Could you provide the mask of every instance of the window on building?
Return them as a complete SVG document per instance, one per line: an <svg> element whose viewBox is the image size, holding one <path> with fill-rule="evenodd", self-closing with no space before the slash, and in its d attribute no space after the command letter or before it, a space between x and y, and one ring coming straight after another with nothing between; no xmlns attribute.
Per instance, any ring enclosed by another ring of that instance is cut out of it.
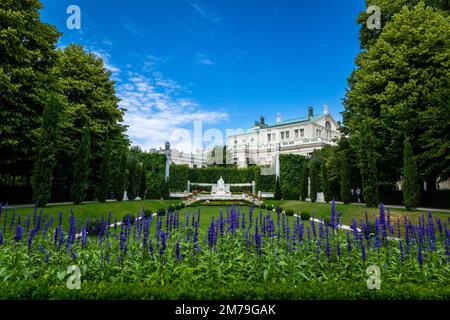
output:
<svg viewBox="0 0 450 320"><path fill-rule="evenodd" d="M254 138L250 138L252 139L249 141L254 142Z"/></svg>
<svg viewBox="0 0 450 320"><path fill-rule="evenodd" d="M279 133L281 134L281 139L284 139L285 135L284 137L284 132Z"/></svg>
<svg viewBox="0 0 450 320"><path fill-rule="evenodd" d="M287 139L289 139L289 131L287 131L285 132L286 138Z"/></svg>
<svg viewBox="0 0 450 320"><path fill-rule="evenodd" d="M275 141L276 139L276 134L274 133L272 133L272 140Z"/></svg>
<svg viewBox="0 0 450 320"><path fill-rule="evenodd" d="M304 129L300 129L300 136L303 137L304 137Z"/></svg>
<svg viewBox="0 0 450 320"><path fill-rule="evenodd" d="M299 131L297 128L295 131L294 129L294 134L295 138L298 138L299 136Z"/></svg>
<svg viewBox="0 0 450 320"><path fill-rule="evenodd" d="M331 129L331 125L329 121L326 121L325 128L329 130Z"/></svg>
<svg viewBox="0 0 450 320"><path fill-rule="evenodd" d="M270 143L271 139L271 134L270 133L268 134L267 135L268 140Z"/></svg>

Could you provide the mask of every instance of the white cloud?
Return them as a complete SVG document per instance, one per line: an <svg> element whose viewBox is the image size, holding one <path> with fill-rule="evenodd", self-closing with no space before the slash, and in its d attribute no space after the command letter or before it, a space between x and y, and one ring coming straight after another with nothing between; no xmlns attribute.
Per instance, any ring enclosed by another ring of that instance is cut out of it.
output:
<svg viewBox="0 0 450 320"><path fill-rule="evenodd" d="M88 50L103 60L105 68L113 74L113 79L118 81L117 77L121 70L110 62L111 58L110 54L103 50L99 49L93 49L88 47Z"/></svg>
<svg viewBox="0 0 450 320"><path fill-rule="evenodd" d="M166 63L173 58L171 56L165 57L161 57L153 55L147 55L147 56L144 61L143 65L143 69L147 71L151 71L156 69L161 66L161 65Z"/></svg>
<svg viewBox="0 0 450 320"><path fill-rule="evenodd" d="M196 61L198 64L207 65L213 65L216 63L210 59L206 54L202 53L197 53L196 56Z"/></svg>
<svg viewBox="0 0 450 320"><path fill-rule="evenodd" d="M192 2L194 1L187 0L187 1L195 10L202 18L214 24L218 24L222 23L222 17L216 15L206 11L206 10L196 3Z"/></svg>
<svg viewBox="0 0 450 320"><path fill-rule="evenodd" d="M139 32L136 28L129 24L125 24L124 27L127 30L135 35L138 35L139 33Z"/></svg>
<svg viewBox="0 0 450 320"><path fill-rule="evenodd" d="M195 100L181 96L187 92L184 87L173 80L164 78L159 72L153 72L151 78L137 72L128 72L126 80L122 79L124 84L117 86L117 93L120 99L120 106L127 109L124 119L128 129L128 134L132 141L146 150L163 146L166 141L170 141L174 147L185 152L193 151L192 130L194 122L213 123L228 119L227 112L205 111Z"/></svg>
<svg viewBox="0 0 450 320"><path fill-rule="evenodd" d="M113 42L108 37L104 37L106 38L103 38L102 43L103 44L108 46L112 46L113 44Z"/></svg>

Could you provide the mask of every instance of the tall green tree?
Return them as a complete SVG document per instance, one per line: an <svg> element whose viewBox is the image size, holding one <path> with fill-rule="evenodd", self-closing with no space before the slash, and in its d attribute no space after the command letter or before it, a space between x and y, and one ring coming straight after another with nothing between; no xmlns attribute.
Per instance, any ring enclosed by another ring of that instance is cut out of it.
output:
<svg viewBox="0 0 450 320"><path fill-rule="evenodd" d="M402 187L403 191L403 202L406 209L411 210L415 209L418 207L420 200L420 186L418 182L418 177L417 166L413 155L411 143L410 143L408 138L405 137L404 143L403 164L403 183Z"/></svg>
<svg viewBox="0 0 450 320"><path fill-rule="evenodd" d="M326 164L326 159L323 159L321 166L321 174L322 190L324 195L324 199L327 203L331 201L332 199L332 195L330 187L330 183L328 179L328 172Z"/></svg>
<svg viewBox="0 0 450 320"><path fill-rule="evenodd" d="M450 98L448 87L450 72L449 48L450 44L450 19L448 13L440 10L441 6L431 5L431 1L410 2L415 6L405 5L389 17L382 29L366 46L356 60L357 68L349 79L349 88L344 101L344 133L349 134L351 143L357 155L363 181L366 186L365 191L371 193L369 203L375 204L377 184L393 184L400 179L402 168L403 141L405 133L410 138L413 152L419 160L418 164L422 179L436 178L445 175L449 156L449 148L439 148L438 145L448 145L445 135L439 135L445 128L441 121L431 123L429 110L441 107L438 101L448 102ZM445 102L445 109L439 114L448 120L450 113ZM424 149L424 141L433 141ZM370 139L370 146L363 142ZM449 5L438 1L444 6ZM367 129L369 133L362 133Z"/></svg>
<svg viewBox="0 0 450 320"><path fill-rule="evenodd" d="M302 165L300 180L300 197L302 201L306 201L306 200L308 197L308 180L309 176L308 161L304 161Z"/></svg>
<svg viewBox="0 0 450 320"><path fill-rule="evenodd" d="M146 187L147 191L145 197L148 199L158 199L160 198L162 187L163 189L165 174L165 164L166 158L164 154L154 153L145 153L143 162L145 166L146 182ZM190 181L196 181L195 179Z"/></svg>
<svg viewBox="0 0 450 320"><path fill-rule="evenodd" d="M161 199L169 199L170 197L170 192L169 183L170 182L166 181L163 183L163 187L161 191Z"/></svg>
<svg viewBox="0 0 450 320"><path fill-rule="evenodd" d="M54 73L58 79L58 84L66 98L67 102L63 117L64 121L63 125L64 135L60 142L60 152L59 157L63 165L62 173L65 177L70 176L75 158L77 143L81 138L83 127L87 126L90 130L90 151L91 155L90 166L92 173L89 179L89 186L94 192L96 187L100 185L99 174L105 148L105 136L109 137L114 149L121 149L128 146L129 142L125 134L126 129L123 122L124 109L120 108L118 104L119 100L115 90L115 83L112 79L112 74L107 69L103 60L99 55L87 51L81 46L72 44L57 51L58 58ZM66 163L64 159L70 159Z"/></svg>
<svg viewBox="0 0 450 320"><path fill-rule="evenodd" d="M411 8L415 6L420 2L429 7L444 12L450 12L450 1L446 0L398 0L394 1L390 0L366 0L366 8L372 5L376 5L380 8L381 18L381 26L382 28L393 19L396 14L400 13L405 6ZM375 44L378 38L381 34L383 30L372 29L372 30L367 27L367 20L372 13L368 13L365 11L361 11L357 19L358 24L361 26L359 39L360 39L361 48L364 50Z"/></svg>
<svg viewBox="0 0 450 320"><path fill-rule="evenodd" d="M352 195L351 192L352 186L348 158L345 152L341 152L340 157L340 186L341 200L346 204L350 203L352 199Z"/></svg>
<svg viewBox="0 0 450 320"><path fill-rule="evenodd" d="M123 149L125 150L120 151L120 153L116 158L115 170L115 174L113 180L114 190L115 196L117 201L122 201L123 199L124 192L126 187L127 167L127 161L128 155L127 150Z"/></svg>
<svg viewBox="0 0 450 320"><path fill-rule="evenodd" d="M128 186L127 193L129 200L134 200L138 196L139 182L139 155L140 151L141 151L139 147L132 147L129 154L128 161Z"/></svg>
<svg viewBox="0 0 450 320"><path fill-rule="evenodd" d="M280 183L280 178L278 177L276 177L275 187L274 198L276 200L281 200L282 198L282 193Z"/></svg>
<svg viewBox="0 0 450 320"><path fill-rule="evenodd" d="M59 124L61 105L56 94L52 94L49 99L43 114L42 125L39 134L39 140L37 150L37 156L34 165L32 180L33 196L34 201L37 206L45 206L50 199L51 195L53 176L53 172L56 162L55 153L56 155L56 142L59 138L60 132Z"/></svg>
<svg viewBox="0 0 450 320"><path fill-rule="evenodd" d="M71 188L71 197L74 204L80 204L85 200L89 182L90 168L90 138L89 129L85 127L83 130L82 136L77 149L74 167L73 182Z"/></svg>
<svg viewBox="0 0 450 320"><path fill-rule="evenodd" d="M319 165L317 160L311 158L310 163L310 196L311 202L315 202L317 199L317 192L319 192L320 183L319 176L319 171L318 167Z"/></svg>
<svg viewBox="0 0 450 320"><path fill-rule="evenodd" d="M373 142L375 138L373 133L367 125L362 131L360 144L358 147L359 153L359 167L361 172L362 182L362 192L365 202L368 207L377 207L379 200L378 177L377 165L376 160L378 157L374 151Z"/></svg>
<svg viewBox="0 0 450 320"><path fill-rule="evenodd" d="M138 195L142 198L140 199L145 199L145 198L147 191L147 187L146 170L147 166L144 161L140 166L139 169L139 184Z"/></svg>
<svg viewBox="0 0 450 320"><path fill-rule="evenodd" d="M112 153L112 142L108 137L104 148L103 153L102 161L100 169L100 176L98 188L97 193L97 197L100 202L105 202L108 197L108 193L110 190L112 178L112 165L111 161Z"/></svg>
<svg viewBox="0 0 450 320"><path fill-rule="evenodd" d="M9 0L0 2L0 156L0 173L5 173L15 176L30 177L33 166L34 151L37 145L40 136L39 131L42 119L41 117L49 94L54 91L53 79L51 70L56 60L55 46L60 35L54 26L42 22L40 16L42 5L39 0Z"/></svg>
<svg viewBox="0 0 450 320"><path fill-rule="evenodd" d="M419 166L426 176L438 177L442 182L450 178L450 89L450 73L443 88L436 88L435 92L432 96L432 103L427 109L420 112L419 115L420 121L423 125L424 132L420 137L421 152L417 155Z"/></svg>
<svg viewBox="0 0 450 320"><path fill-rule="evenodd" d="M298 200L300 197L300 188L301 174L302 164L308 161L305 157L301 155L291 154L282 154L279 156L280 166L280 176L281 192L284 200Z"/></svg>

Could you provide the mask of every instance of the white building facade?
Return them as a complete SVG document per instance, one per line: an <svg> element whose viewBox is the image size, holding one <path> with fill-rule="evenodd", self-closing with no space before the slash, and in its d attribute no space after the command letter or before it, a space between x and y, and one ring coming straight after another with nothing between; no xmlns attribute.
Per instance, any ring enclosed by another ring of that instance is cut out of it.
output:
<svg viewBox="0 0 450 320"><path fill-rule="evenodd" d="M181 165L187 165L191 168L196 167L200 168L201 167L205 167L207 164L207 159L208 151L198 151L195 153L189 153L177 150L178 149L170 149L170 163ZM162 148L157 149L150 149L150 152L155 152L165 154L165 150Z"/></svg>
<svg viewBox="0 0 450 320"><path fill-rule="evenodd" d="M342 134L338 131L339 125L330 113L326 104L322 114L314 114L312 106L308 108L308 116L299 118L282 121L281 117L278 113L276 123L271 125L266 124L263 117L259 121L255 121L254 127L244 133L231 135L227 136L227 145L230 151L234 164L240 167L245 167L250 164L265 165L272 165L275 161L277 151L278 147L280 154L289 154L310 155L315 149L320 149L328 145L335 145Z"/></svg>

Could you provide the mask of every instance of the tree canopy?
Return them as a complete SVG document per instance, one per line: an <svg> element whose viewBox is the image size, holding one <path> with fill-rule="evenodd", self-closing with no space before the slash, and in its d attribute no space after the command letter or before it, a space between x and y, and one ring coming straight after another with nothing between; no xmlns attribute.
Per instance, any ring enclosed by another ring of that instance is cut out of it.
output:
<svg viewBox="0 0 450 320"><path fill-rule="evenodd" d="M375 178L379 182L396 182L401 178L403 151L403 142L405 134L411 139L413 153L422 160L419 164L419 170L424 180L429 176L435 178L448 176L449 152L448 125L450 120L449 95L450 63L450 22L448 14L422 2L414 6L387 5L382 0L381 4L397 13L392 16L388 13L389 19L377 37L373 36L371 41L362 41L362 46L367 48L356 59L357 67L349 80L349 86L344 102L344 133L349 134L349 138L355 151L359 156L359 162L363 175L363 180L367 181ZM437 122L436 112L442 120ZM445 1L440 3L444 6L449 4ZM371 165L375 167L370 173Z"/></svg>

